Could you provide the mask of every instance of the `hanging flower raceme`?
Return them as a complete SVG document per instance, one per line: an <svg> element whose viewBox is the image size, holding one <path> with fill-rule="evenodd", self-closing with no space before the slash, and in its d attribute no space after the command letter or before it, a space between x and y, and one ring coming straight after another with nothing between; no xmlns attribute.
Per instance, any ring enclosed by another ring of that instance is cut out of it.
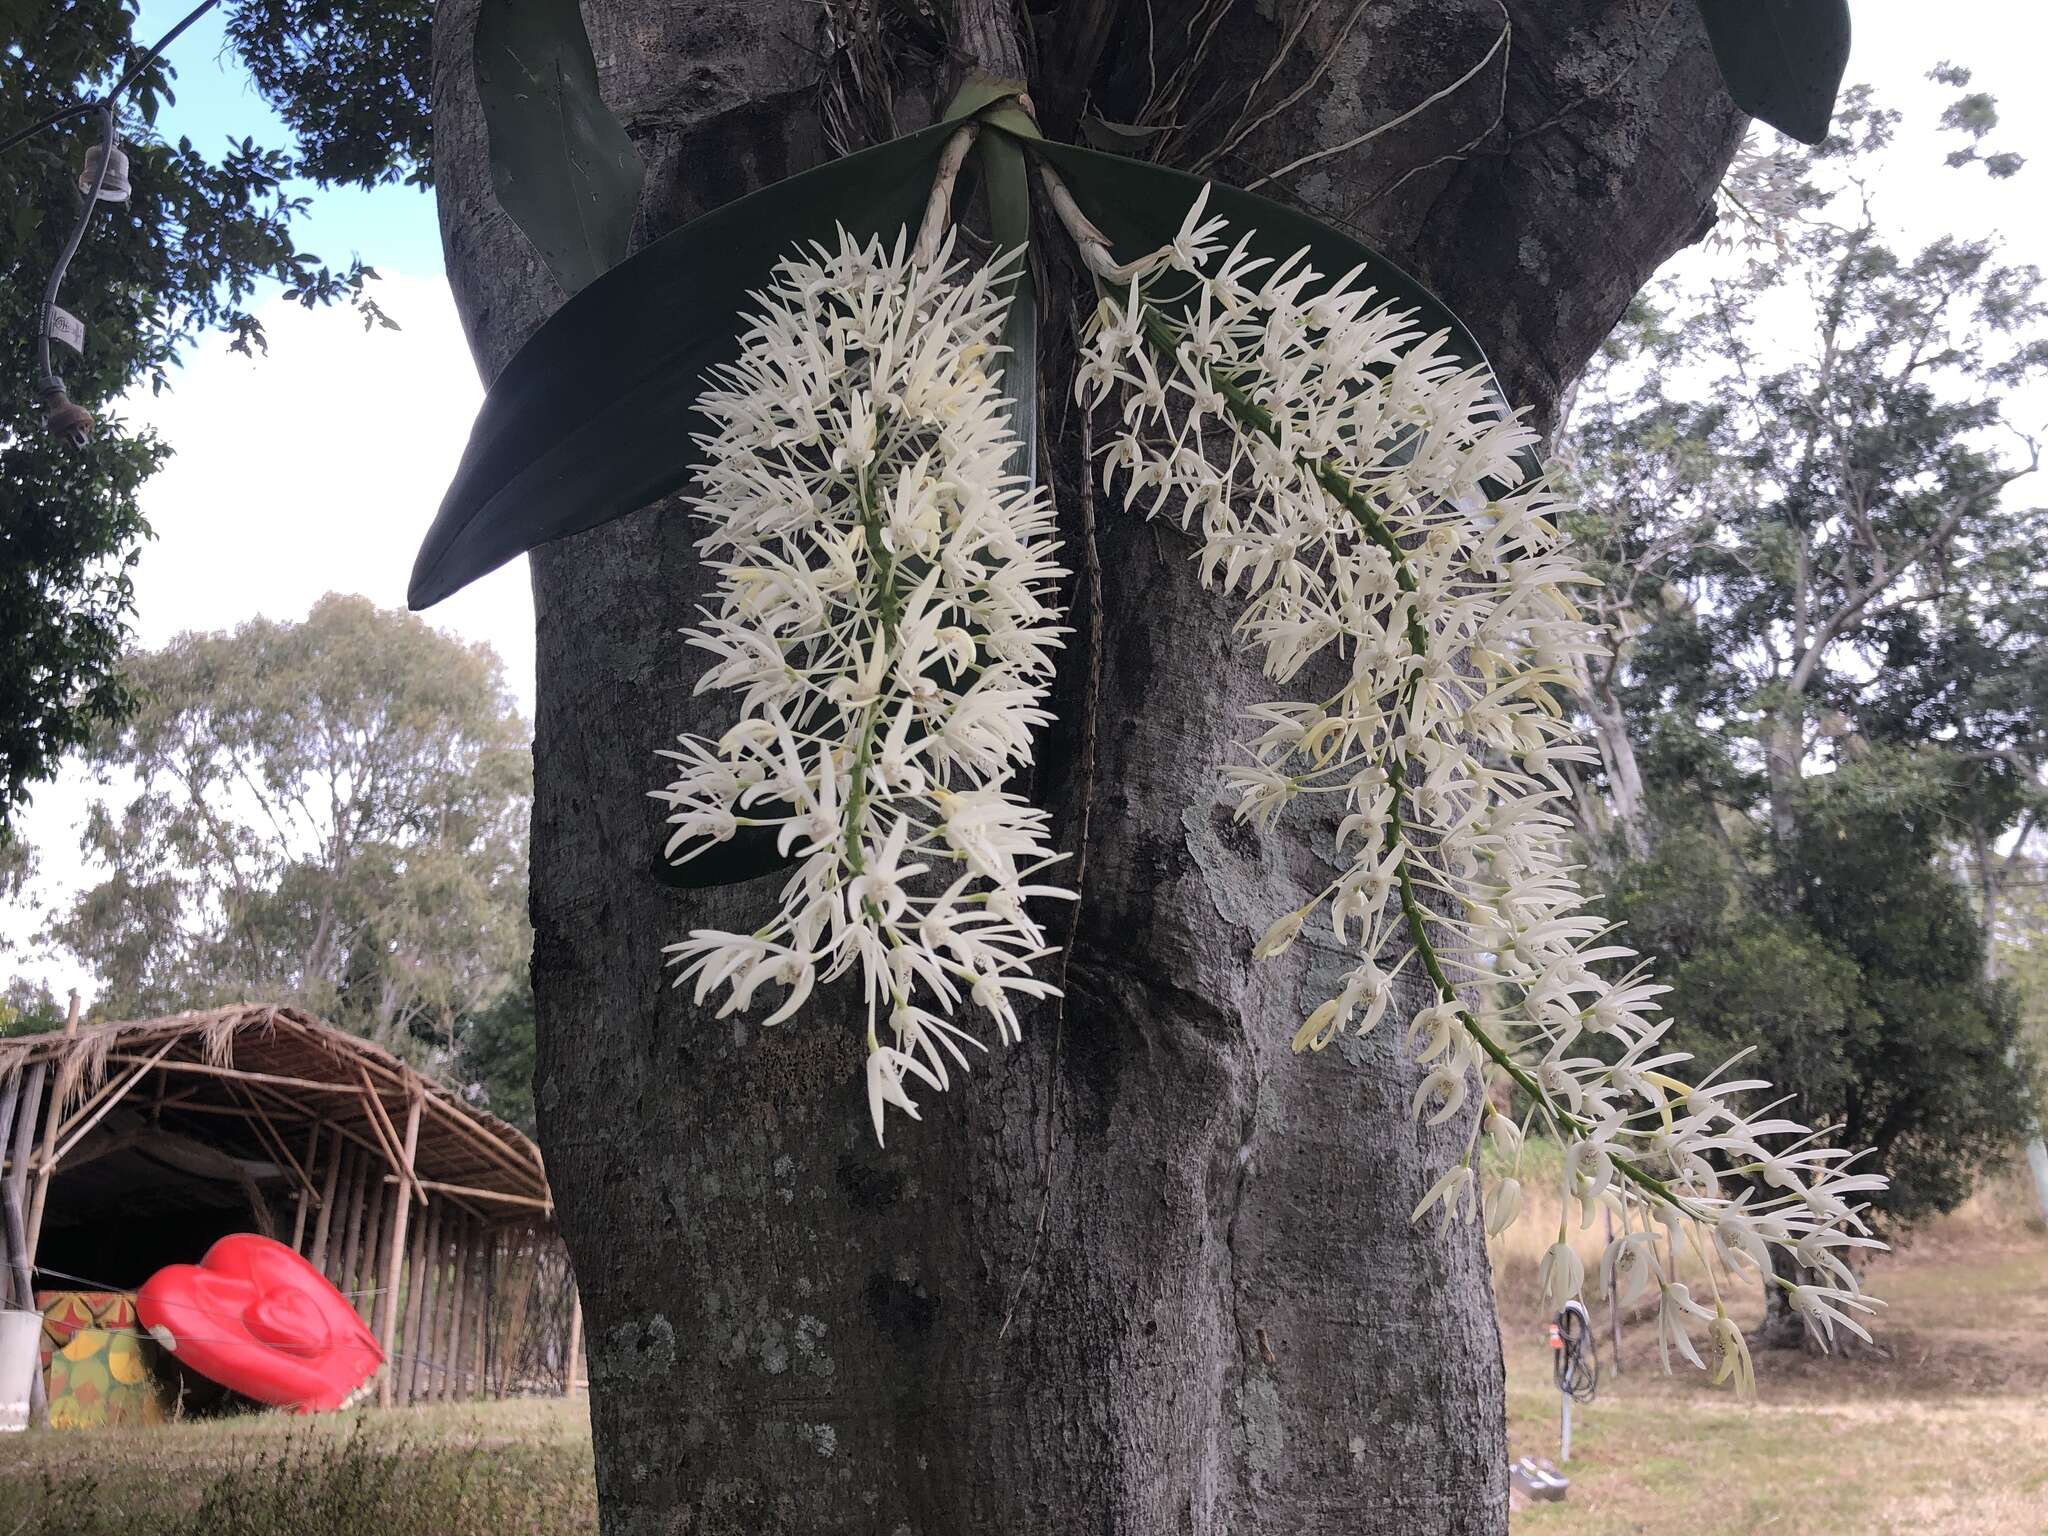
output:
<svg viewBox="0 0 2048 1536"><path fill-rule="evenodd" d="M1030 968L1051 950L1028 899L1071 896L1040 878L1053 861L1044 815L1004 787L1029 758L1061 631L1053 598L1059 568L1046 498L1007 467L1016 446L992 375L1012 261L948 269L949 244L931 261L841 234L839 245L784 261L740 330L741 353L697 403L716 430L700 441L707 458L692 505L708 526L698 548L719 577L718 606L685 638L714 659L697 686L737 698L739 721L719 739L683 738L673 783L654 794L671 807L668 858L686 864L748 827L772 829L780 852L796 859L773 920L750 934L699 929L667 951L699 1001L725 987L721 1016L748 1008L762 989L782 989L766 1024L789 1018L819 982L858 969L867 998L867 1084L877 1139L888 1104L915 1115L911 1080L942 1090L980 1042L978 1015L1006 1042L1019 1035L1015 999L1053 992Z"/></svg>
<svg viewBox="0 0 2048 1536"><path fill-rule="evenodd" d="M1615 1209L1620 1226L1605 1267L1626 1296L1658 1295L1660 1339L1698 1364L1688 1325L1705 1320L1719 1380L1750 1381L1740 1332L1687 1288L1736 1264L1779 1286L1823 1342L1875 1309L1836 1250L1873 1247L1860 1202L1884 1185L1794 1121L1738 1111L1733 1101L1768 1085L1722 1077L1692 1087L1669 1074L1686 1056L1663 1048L1657 985L1580 893L1570 855L1564 765L1595 759L1558 701L1594 640L1570 599L1585 578L1566 549L1553 490L1523 467L1537 435L1499 407L1490 376L1350 273L1330 281L1301 254L1274 264L1196 204L1174 243L1122 266L1050 176L1052 195L1101 285L1076 387L1086 407L1118 400L1122 426L1105 454L1103 481L1131 509L1174 517L1199 536L1203 580L1243 600L1239 629L1276 686L1315 676L1314 694L1258 708L1242 762L1223 766L1244 817L1266 828L1305 797L1336 797L1335 876L1304 908L1279 916L1255 953L1277 956L1314 920L1357 956L1338 994L1311 1012L1293 1042L1312 1051L1386 1017L1398 978L1418 975L1429 1002L1404 1023L1406 1049L1427 1069L1411 1108L1434 1125L1481 1101L1463 1156L1417 1206L1506 1226L1521 1210L1522 1186L1510 1177L1475 1195L1482 1127L1518 1148L1521 1131L1484 1096L1489 1081L1511 1083L1567 1146L1563 1204ZM1584 1271L1561 1229L1542 1270L1553 1303L1579 1293ZM1819 1281L1794 1287L1772 1273L1770 1247L1786 1248Z"/></svg>

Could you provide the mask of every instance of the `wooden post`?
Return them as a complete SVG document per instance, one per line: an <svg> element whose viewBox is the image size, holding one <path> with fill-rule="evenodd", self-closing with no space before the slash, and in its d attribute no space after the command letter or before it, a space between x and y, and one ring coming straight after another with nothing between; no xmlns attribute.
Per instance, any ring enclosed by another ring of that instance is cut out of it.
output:
<svg viewBox="0 0 2048 1536"><path fill-rule="evenodd" d="M48 1068L44 1062L39 1061L32 1064L27 1071L13 1129L12 1143L8 1150L11 1164L6 1181L13 1192L18 1210L25 1207L30 1158L29 1151L42 1101L43 1087Z"/></svg>
<svg viewBox="0 0 2048 1536"><path fill-rule="evenodd" d="M402 1377L403 1391L401 1402L408 1403L422 1399L430 1384L430 1366L440 1228L447 1205L446 1200L432 1201L422 1214L418 1227L419 1235L415 1245L407 1308L408 1361Z"/></svg>
<svg viewBox="0 0 2048 1536"><path fill-rule="evenodd" d="M537 1256L525 1252L526 1228L509 1229L507 1242L508 1268L516 1265L517 1279L509 1315L501 1362L501 1392L510 1392L516 1385L526 1341L527 1316L537 1270Z"/></svg>
<svg viewBox="0 0 2048 1536"><path fill-rule="evenodd" d="M443 1401L452 1395L454 1362L453 1357L453 1326L459 1276L452 1252L460 1232L460 1223L456 1213L451 1212L443 1240L445 1246L437 1252L436 1321L430 1358L433 1372L430 1400Z"/></svg>
<svg viewBox="0 0 2048 1536"><path fill-rule="evenodd" d="M327 1274L327 1253L337 1192L338 1178L346 1143L337 1127L335 1134L335 1147L326 1169L322 1187L321 1205L316 1220L312 1247L308 1260L316 1270Z"/></svg>
<svg viewBox="0 0 2048 1536"><path fill-rule="evenodd" d="M421 1109L421 1097L416 1091L409 1101L402 1150L403 1165L396 1170L400 1178L387 1247L382 1317L379 1338L386 1356L386 1365L378 1386L379 1407L390 1407L393 1399L393 1363L391 1359L398 1317L399 1270L404 1257L404 1240L410 1212L410 1182L414 1176L413 1161L416 1152Z"/></svg>
<svg viewBox="0 0 2048 1536"><path fill-rule="evenodd" d="M491 1287L495 1231L480 1224L472 1257L472 1345L471 1395L479 1400L490 1396L491 1335L495 1323Z"/></svg>
<svg viewBox="0 0 2048 1536"><path fill-rule="evenodd" d="M446 1306L439 1399L445 1401L456 1399L460 1394L460 1312L463 1301L465 1242L470 1220L466 1216L456 1223L451 1234L446 1275Z"/></svg>
<svg viewBox="0 0 2048 1536"><path fill-rule="evenodd" d="M35 1183L28 1210L26 1238L26 1257L33 1271L52 1172L56 1141L61 1123L61 1106L58 1088L61 1078L60 1072L53 1079L45 1110L42 1143L35 1174ZM73 988L69 993L67 1017L64 1033L66 1039L75 1036L79 1027L81 1015L79 992Z"/></svg>
<svg viewBox="0 0 2048 1536"><path fill-rule="evenodd" d="M411 1400L412 1386L418 1363L417 1334L424 1262L425 1218L412 1225L403 1285L404 1299L399 1320L392 1392L395 1406L406 1406ZM410 1198L401 1185L399 1191L401 1202Z"/></svg>
<svg viewBox="0 0 2048 1536"><path fill-rule="evenodd" d="M36 1313L33 1274L29 1259L19 1186L11 1175L0 1183L0 1236L4 1241L7 1262L4 1283L0 1283L0 1296L12 1294L19 1309ZM25 1157L40 1087L42 1067L37 1065L35 1079L25 1086L23 1072L10 1073L0 1094L0 1143L17 1161ZM33 1372L30 1390L30 1422L40 1428L47 1420L47 1406L42 1373L39 1367Z"/></svg>
<svg viewBox="0 0 2048 1536"><path fill-rule="evenodd" d="M451 1308L446 1356L448 1367L443 1396L451 1401L466 1395L467 1379L465 1367L463 1326L470 1282L471 1245L475 1230L473 1219L465 1217L456 1226L452 1248L450 1278Z"/></svg>
<svg viewBox="0 0 2048 1536"><path fill-rule="evenodd" d="M484 1306L479 1315L485 1320L480 1334L483 1390L485 1396L496 1397L497 1366L502 1322L499 1310L502 1268L501 1257L503 1238L502 1229L493 1229L488 1237L484 1253Z"/></svg>
<svg viewBox="0 0 2048 1536"><path fill-rule="evenodd" d="M366 1192L365 1236L357 1262L357 1272L350 1282L350 1289L365 1323L374 1327L381 1314L381 1282L384 1235L390 1228L393 1192L382 1183L378 1159L366 1153L364 1177Z"/></svg>
<svg viewBox="0 0 2048 1536"><path fill-rule="evenodd" d="M26 1254L32 1269L39 1247L39 1239L52 1175L55 1150L62 1117L60 1088L62 1080L62 1072L54 1072L45 1104L40 1152L35 1161L34 1182L27 1215ZM73 1023L67 1026L67 1034L74 1033L77 1014L77 994L71 993Z"/></svg>
<svg viewBox="0 0 2048 1536"><path fill-rule="evenodd" d="M583 1335L583 1315L580 1293L571 1276L572 1306L564 1370L564 1397L573 1397L576 1391Z"/></svg>
<svg viewBox="0 0 2048 1536"><path fill-rule="evenodd" d="M293 1234L291 1244L294 1251L302 1254L311 1188L310 1181L317 1156L321 1127L319 1122L315 1120L309 1138L301 1183L296 1200Z"/></svg>
<svg viewBox="0 0 2048 1536"><path fill-rule="evenodd" d="M18 1227L19 1231L0 1230L0 1252L5 1252L4 1276L0 1276L0 1299L13 1296L16 1267L21 1268L23 1296L16 1304L32 1308L31 1284L26 1275L25 1227L19 1221L19 1207L9 1209L9 1228ZM0 1147L11 1148L18 1103L22 1096L23 1073L10 1070L0 1088ZM23 1118L33 1110L23 1105ZM6 1186L11 1191L11 1179Z"/></svg>
<svg viewBox="0 0 2048 1536"><path fill-rule="evenodd" d="M336 1237L336 1266L332 1276L338 1288L347 1293L360 1310L359 1298L353 1294L357 1259L363 1228L363 1204L362 1155L352 1147L343 1147L343 1180L346 1191L343 1201L343 1219Z"/></svg>

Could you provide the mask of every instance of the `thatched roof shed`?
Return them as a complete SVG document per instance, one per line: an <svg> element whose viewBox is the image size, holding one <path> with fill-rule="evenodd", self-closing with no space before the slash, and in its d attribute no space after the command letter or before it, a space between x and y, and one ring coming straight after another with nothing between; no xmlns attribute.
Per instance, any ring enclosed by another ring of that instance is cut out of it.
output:
<svg viewBox="0 0 2048 1536"><path fill-rule="evenodd" d="M130 1290L165 1263L192 1262L228 1231L259 1231L291 1245L353 1299L386 1350L381 1403L571 1384L581 1315L553 1227L553 1205L538 1148L520 1132L376 1046L291 1007L244 1005L0 1041L0 1255L16 1298L47 1289Z"/></svg>

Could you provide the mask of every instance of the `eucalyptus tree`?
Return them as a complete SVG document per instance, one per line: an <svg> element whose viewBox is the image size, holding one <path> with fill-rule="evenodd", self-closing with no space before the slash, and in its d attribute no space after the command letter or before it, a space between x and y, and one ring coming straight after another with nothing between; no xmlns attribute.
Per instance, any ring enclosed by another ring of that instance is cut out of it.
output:
<svg viewBox="0 0 2048 1536"><path fill-rule="evenodd" d="M885 1059L877 1106L919 1089L923 1118L874 1145L854 1043L880 1026L862 998L818 987L801 1019L761 1031L667 986L656 952L698 930L726 934L717 983L749 932L772 933L780 881L667 889L645 875L669 841L648 767L681 733L730 722L689 703L700 674L674 634L726 599L690 516L654 506L533 550L539 648L534 874L539 1123L587 1302L601 1497L613 1530L1300 1529L1500 1530L1505 1520L1500 1356L1477 1229L1410 1220L1476 1122L1455 1106L1418 1131L1407 1116L1426 1075L1391 1031L1344 1038L1327 1074L1302 1070L1287 1043L1332 983L1333 950L1268 929L1327 879L1317 818L1253 836L1211 765L1230 757L1240 715L1269 696L1259 657L1233 635L1233 608L1191 581L1181 537L1129 515L1091 489L1086 457L1116 426L1069 402L1081 329L1097 306L1045 189L1032 253L1039 451L1072 578L1069 636L1031 782L1076 901L1042 916L1064 1000L1017 1008L1021 1039L946 1096ZM1137 6L883 8L786 4L677 8L631 0L587 6L595 82L626 146L576 113L579 186L594 205L623 182L640 244L800 170L934 121L975 73L1023 84L1047 143L1083 137L1272 193L1402 262L1463 318L1538 427L1645 277L1711 220L1711 193L1744 128L1693 11L1649 4L1558 8L1423 0L1389 8L1207 4L1167 19ZM478 40L479 8L456 0L436 15L433 158L451 280L482 370L510 410L546 382L513 357L573 289L624 252L528 245L507 206L531 218L535 186L491 162L507 59ZM664 307L708 300L681 277L651 308L610 308L596 283L540 337L589 392L576 420L601 435L598 396L639 411L623 351ZM700 380L674 381L671 419L606 450L646 463L661 431L744 431L732 415L680 425ZM729 218L725 244L777 252L832 215L787 192L780 240ZM875 171L845 219L872 224L903 178ZM484 474L497 439L478 438L469 469ZM1009 173L995 154L980 162L992 190ZM1404 981L1403 1017L1432 998Z"/></svg>
<svg viewBox="0 0 2048 1536"><path fill-rule="evenodd" d="M2040 456L2022 393L2048 363L2038 271L2003 260L1996 238L1948 234L1909 254L1891 249L1883 166L1921 148L1893 142L1900 119L1859 88L1846 96L1830 139L1806 156L1770 162L1771 219L1740 260L1699 286L1668 283L1638 303L1578 392L1572 449L1582 494L1578 530L1602 556L1597 607L1612 648L1588 663L1587 703L1608 795L1583 795L1589 845L1622 854L1620 911L1681 987L1711 972L1730 982L1683 1011L1678 1038L1695 1046L1745 1032L1763 1046L1758 1067L1874 1155L1894 1181L1882 1204L1895 1221L1954 1206L2025 1126L2012 1003L1993 982L1997 947L1971 931L1957 863L1976 890L1978 924L1997 926L2013 843L2031 837L2042 798L2043 515L2027 501ZM2021 175L2018 157L1980 148L1997 125L1994 102L1980 93L1963 96L1942 118L1970 141L1948 159L1959 174ZM1774 998L1772 977L1797 974L1811 984ZM1944 64L1932 77L1965 88L1968 72Z"/></svg>
<svg viewBox="0 0 2048 1536"><path fill-rule="evenodd" d="M138 700L133 715L97 736L87 759L110 791L94 803L84 849L103 873L53 922L53 936L88 964L101 983L94 1009L105 1017L143 1016L251 997L296 1003L414 1057L458 1048L467 1023L517 985L526 938L523 904L529 765L524 723L506 695L497 657L360 598L326 596L301 623L254 619L229 632L190 634L129 658L122 674Z"/></svg>
<svg viewBox="0 0 2048 1536"><path fill-rule="evenodd" d="M1643 741L1683 762L1691 780L1728 786L1752 772L1775 841L1787 843L1801 781L1853 736L1935 744L1981 766L1981 831L1994 838L2019 816L2038 755L2039 514L2023 503L2041 447L2031 422L2011 419L2011 401L2048 368L2040 272L2002 259L1997 238L1947 235L1904 255L1886 237L1881 161L1900 119L1856 88L1786 193L1772 244L1704 284L1668 283L1640 304L1577 399L1573 449L1582 484L1581 532L1604 553L1609 586L1599 599L1616 660L1601 667L1591 693L1619 814L1640 822ZM1978 137L1996 124L1989 97L1964 98ZM1633 745L1620 722L1631 711L1642 726ZM1991 155L2003 176L2017 173L2010 155ZM1968 73L1943 65L1939 78L1967 84Z"/></svg>

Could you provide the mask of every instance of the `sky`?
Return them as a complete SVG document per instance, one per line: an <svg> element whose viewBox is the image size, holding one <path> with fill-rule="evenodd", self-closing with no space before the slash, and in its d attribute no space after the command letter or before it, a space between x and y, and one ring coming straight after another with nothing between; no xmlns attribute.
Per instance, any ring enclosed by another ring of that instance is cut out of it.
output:
<svg viewBox="0 0 2048 1536"><path fill-rule="evenodd" d="M414 555L483 398L444 280L432 196L410 187L325 191L307 186L313 204L296 237L333 267L358 254L383 275L376 296L402 329L367 331L347 308L307 311L272 296L259 310L271 338L268 357L238 358L216 337L192 347L171 391L130 401L128 419L155 428L177 455L143 490L142 507L155 531L136 571L135 641L152 647L187 629L221 629L255 616L298 619L324 591L352 591L399 608ZM2048 10L2007 0L1956 0L1939 7L1859 0L1849 78L1868 82L1909 116L1879 189L1880 209L1909 245L1947 233L2002 232L2010 259L2048 265L2048 95L2038 88L2038 60L2048 42ZM37 911L62 902L88 879L76 841L95 788L74 768L38 791L20 829L38 852L42 872L18 906L0 914L0 939L24 946L0 967L47 979L59 994L77 985L90 1003L92 979L68 957L34 949ZM216 11L172 45L177 100L160 113L158 131L215 149L229 136L285 145L290 140L224 44ZM430 622L498 650L513 694L530 719L533 701L533 626L525 560L518 560L430 611ZM1941 157L1960 138L1930 134L1936 114L1956 93L1924 81L1925 70L1946 59L1974 70L1973 86L1997 96L2002 125L1987 148L2022 152L2031 163L2013 182L1946 171ZM186 0L144 0L137 35L156 37L190 8ZM1680 257L1680 268L1697 273L1709 258L1697 251ZM2022 427L2048 428L2045 403Z"/></svg>

